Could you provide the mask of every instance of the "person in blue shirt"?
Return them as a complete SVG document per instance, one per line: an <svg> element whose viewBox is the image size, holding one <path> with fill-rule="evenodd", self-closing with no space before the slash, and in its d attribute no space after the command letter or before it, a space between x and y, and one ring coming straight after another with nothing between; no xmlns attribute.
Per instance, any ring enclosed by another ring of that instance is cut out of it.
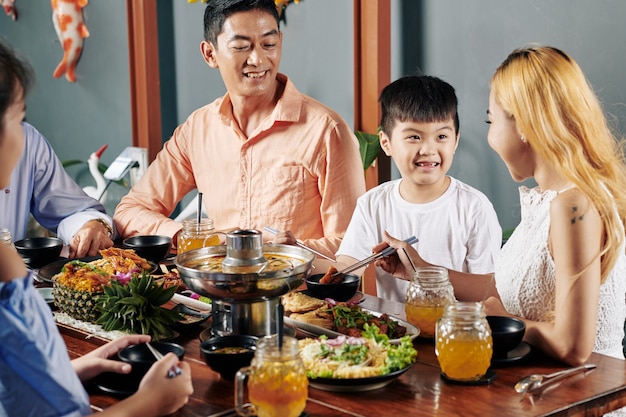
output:
<svg viewBox="0 0 626 417"><path fill-rule="evenodd" d="M0 416L82 416L92 414L88 395L81 383L104 372L130 373L131 365L108 359L126 346L150 341L150 336L144 335L125 336L108 343L79 358L70 361L68 352L47 305L33 285L33 272L27 270L21 258L12 247L0 243L0 352ZM25 111L25 97L32 83L32 68L19 58L8 45L0 41L0 189L8 185L15 165L20 158L25 145L23 122ZM189 364L180 361L173 353L169 353L152 367L142 380L136 393L105 410L99 416L128 415L157 416L169 415L185 405L193 391ZM182 369L182 374L168 379L168 370L176 364Z"/></svg>
<svg viewBox="0 0 626 417"><path fill-rule="evenodd" d="M69 258L97 255L99 250L112 246L116 234L111 217L106 214L104 206L97 200L87 195L82 189L66 172L61 162L44 136L30 124L20 119L18 126L22 131L23 143L16 164L12 164L11 178L0 190L0 227L10 229L14 242L26 237L28 223L31 214L43 227L57 234L69 248ZM5 103L3 111L9 103Z"/></svg>

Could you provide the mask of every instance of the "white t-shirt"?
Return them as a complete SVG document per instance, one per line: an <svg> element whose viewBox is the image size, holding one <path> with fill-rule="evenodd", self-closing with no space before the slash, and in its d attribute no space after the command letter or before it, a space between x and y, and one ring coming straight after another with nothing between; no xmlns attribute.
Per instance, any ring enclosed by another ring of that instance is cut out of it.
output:
<svg viewBox="0 0 626 417"><path fill-rule="evenodd" d="M478 273L490 273L494 271L494 267L502 242L502 231L492 204L485 195L476 189L451 177L451 182L446 192L433 202L422 204L413 204L406 201L401 197L399 190L401 179L386 182L368 191L358 199L357 205L339 249L336 255L346 255L359 260L371 255L372 248L383 240L383 231L387 231L393 236L399 239L405 239L415 235L420 241L413 245L426 262L463 272ZM397 279L386 273L381 268L376 268L377 293L379 297L404 303L409 282Z"/></svg>

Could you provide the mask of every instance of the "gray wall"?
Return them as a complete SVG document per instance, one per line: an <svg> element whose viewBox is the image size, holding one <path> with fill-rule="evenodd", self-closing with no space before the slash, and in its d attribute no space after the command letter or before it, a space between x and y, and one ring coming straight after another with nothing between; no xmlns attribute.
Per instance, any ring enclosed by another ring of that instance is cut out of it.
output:
<svg viewBox="0 0 626 417"><path fill-rule="evenodd" d="M454 85L460 100L461 142L450 174L485 192L494 203L504 229L515 227L519 218L517 187L502 162L486 143L485 112L487 108L489 78L496 67L512 49L531 41L549 44L562 48L578 60L606 106L620 132L626 131L626 28L621 17L626 16L626 2L614 0L471 0L392 0L392 79L418 72L439 76ZM85 159L104 142L110 145L102 161L109 164L131 141L126 10L126 0L91 1L85 10L86 22L91 33L78 66L78 81L74 84L52 78L52 72L63 55L51 21L50 3L44 0L18 1L19 19L15 22L0 12L0 34L28 57L36 69L38 83L28 100L27 118L48 137L62 160ZM351 0L303 0L287 9L287 25L282 25L284 45L281 71L289 75L299 89L334 108L352 125L354 117L353 100L353 16ZM174 128L195 109L213 100L225 91L218 72L207 67L200 56L199 45L202 38L202 1L191 4L183 0L157 0L159 5L160 44L165 141ZM111 211L123 190L113 189L113 197L106 207ZM81 185L89 185L89 176L75 171Z"/></svg>
<svg viewBox="0 0 626 417"><path fill-rule="evenodd" d="M626 2L607 0L588 1L584 0L471 0L404 0L401 5L394 1L403 38L392 52L402 51L393 77L419 72L441 77L456 88L460 106L461 140L450 174L484 191L495 205L503 229L514 227L519 222L518 184L511 179L505 166L488 145L486 140L487 126L484 122L488 105L489 81L495 69L513 49L530 42L537 42L558 47L575 57L603 102L617 131L623 136L626 131L626 29L622 17L626 15Z"/></svg>
<svg viewBox="0 0 626 417"><path fill-rule="evenodd" d="M124 0L91 1L85 9L85 21L91 36L85 40L83 53L77 67L77 81L71 84L64 78L55 79L51 75L62 58L63 52L52 23L50 1L32 0L28 1L17 1L18 18L15 22L0 12L0 35L29 60L34 67L37 79L35 87L27 99L27 120L36 127L48 138L61 160L86 160L90 154L104 144L110 144L101 161L108 164L127 146L131 144L131 133L126 8ZM84 166L67 169L71 174L78 178L81 185L92 185L89 174ZM114 203L122 196L125 189L112 185L109 194L113 201L107 203L109 211L114 208Z"/></svg>

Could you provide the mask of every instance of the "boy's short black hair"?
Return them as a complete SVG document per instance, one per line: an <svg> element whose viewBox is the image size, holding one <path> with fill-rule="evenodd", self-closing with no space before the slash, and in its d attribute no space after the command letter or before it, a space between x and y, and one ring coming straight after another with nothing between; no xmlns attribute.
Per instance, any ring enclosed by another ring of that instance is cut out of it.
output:
<svg viewBox="0 0 626 417"><path fill-rule="evenodd" d="M407 122L405 121L426 122L446 121L453 117L455 133L459 133L458 101L453 87L446 82L436 77L423 75L416 76L405 76L391 83L382 90L379 100L382 110L382 115L380 125L382 131L390 137L396 121Z"/></svg>
<svg viewBox="0 0 626 417"><path fill-rule="evenodd" d="M233 13L257 9L268 12L275 18L278 26L280 27L279 23L280 19L274 0L209 0L204 13L204 36L206 41L211 42L217 49L217 36L221 33L225 20Z"/></svg>
<svg viewBox="0 0 626 417"><path fill-rule="evenodd" d="M16 96L20 91L17 87L21 87L21 95L25 97L34 83L35 74L32 67L29 62L17 55L10 45L0 39L0 133L2 133L4 126L2 122L4 119L4 115L9 106L16 102L22 96Z"/></svg>

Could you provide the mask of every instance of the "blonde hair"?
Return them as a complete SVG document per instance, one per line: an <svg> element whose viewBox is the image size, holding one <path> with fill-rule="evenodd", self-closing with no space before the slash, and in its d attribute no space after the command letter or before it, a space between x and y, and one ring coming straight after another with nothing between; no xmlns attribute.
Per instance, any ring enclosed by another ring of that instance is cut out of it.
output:
<svg viewBox="0 0 626 417"><path fill-rule="evenodd" d="M606 238L600 253L601 261L601 280L604 281L618 258L623 241L626 216L626 169L620 144L611 131L601 105L592 88L577 63L563 51L553 47L537 45L530 45L513 51L497 68L491 80L491 91L501 108L515 119L518 127L533 150L542 158L552 164L559 174L573 183L593 203L600 214L604 227Z"/></svg>

